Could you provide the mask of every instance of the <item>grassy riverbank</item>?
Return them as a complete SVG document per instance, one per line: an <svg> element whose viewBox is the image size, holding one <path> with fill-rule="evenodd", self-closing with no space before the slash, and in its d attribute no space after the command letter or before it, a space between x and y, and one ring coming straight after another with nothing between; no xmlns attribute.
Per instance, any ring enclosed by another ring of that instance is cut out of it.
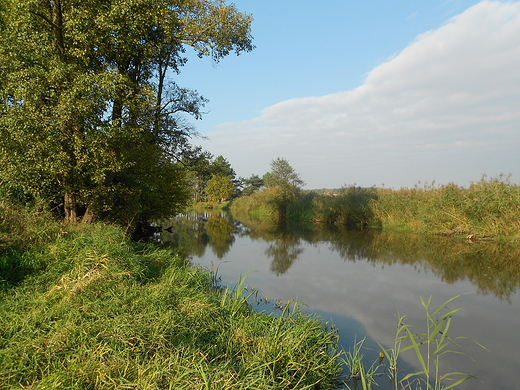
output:
<svg viewBox="0 0 520 390"><path fill-rule="evenodd" d="M454 184L417 186L410 189L364 188L353 186L346 187L336 193L326 194L318 194L311 192L301 192L286 205L287 219L301 224L310 223L322 223L353 227L377 227L387 231L395 231L459 236L472 239L503 238L514 240L520 239L520 186L511 183L506 175L490 179L484 178L466 188ZM246 197L239 198L233 202L231 209L234 214L246 213L260 219L278 220L277 210L276 189L271 188Z"/></svg>
<svg viewBox="0 0 520 390"><path fill-rule="evenodd" d="M314 317L304 315L292 306L277 317L256 312L246 302L239 284L236 292L220 293L212 287L212 276L210 272L194 267L171 252L151 245L131 243L120 228L100 224L65 228L37 213L12 212L0 205L0 307L0 388L65 389L231 389L273 389L330 388L340 370L336 353L337 335ZM20 219L42 224L21 226Z"/></svg>

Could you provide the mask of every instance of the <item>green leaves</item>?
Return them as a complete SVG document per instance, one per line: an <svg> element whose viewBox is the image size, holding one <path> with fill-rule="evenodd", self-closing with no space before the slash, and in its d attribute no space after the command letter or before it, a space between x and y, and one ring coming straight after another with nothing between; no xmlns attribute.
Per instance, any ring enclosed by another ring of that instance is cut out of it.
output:
<svg viewBox="0 0 520 390"><path fill-rule="evenodd" d="M431 295L426 301L420 296L421 304L425 310L426 328L425 333L414 333L411 325L407 323L407 317L398 315L398 324L393 348L387 349L378 343L381 349L381 353L389 362L388 372L380 360L377 366L375 362L369 370L364 368L360 352L361 346L356 344L354 348L354 353L348 352L345 362L352 372L356 372L358 377L352 379L361 380L363 389L371 389L373 384L377 385L374 380L374 376L380 376L386 373L392 382L396 390L401 389L406 390L410 389L445 390L451 389L472 378L474 376L455 371L442 374L440 370L440 362L443 355L451 353L460 354L464 353L451 349L453 345L458 346L457 341L466 337L452 338L448 336L453 316L462 309L460 308L451 309L447 306L460 296L453 297L437 306L432 305ZM399 378L398 364L400 355L408 351L413 351L420 370L406 374L403 378Z"/></svg>
<svg viewBox="0 0 520 390"><path fill-rule="evenodd" d="M204 55L211 55L216 61L233 51L238 52L252 50L250 31L251 17L220 1L136 0L81 0L25 1L7 0L2 3L0 26L0 173L0 185L32 197L43 197L56 204L66 197L70 204L62 210L66 219L73 222L87 210L93 215L114 218L114 210L132 209L132 213L125 213L130 220L166 215L176 211L186 203L187 193L182 168L174 166L189 148L189 141L197 133L179 114L188 114L200 119L202 108L207 100L194 91L177 86L169 77L186 64L183 55L186 46L191 46Z"/></svg>
<svg viewBox="0 0 520 390"><path fill-rule="evenodd" d="M230 198L234 194L235 187L232 181L229 176L226 176L219 174L213 176L208 182L205 190L211 202L222 202Z"/></svg>

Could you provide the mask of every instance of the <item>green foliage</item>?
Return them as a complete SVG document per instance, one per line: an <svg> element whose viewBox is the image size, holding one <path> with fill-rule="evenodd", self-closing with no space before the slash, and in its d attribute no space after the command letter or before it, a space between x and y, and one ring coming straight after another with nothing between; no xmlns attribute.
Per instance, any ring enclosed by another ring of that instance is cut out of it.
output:
<svg viewBox="0 0 520 390"><path fill-rule="evenodd" d="M240 194L242 196L247 196L251 195L256 192L262 187L264 186L264 182L263 179L258 176L253 174L250 178L240 178L241 184L244 187Z"/></svg>
<svg viewBox="0 0 520 390"><path fill-rule="evenodd" d="M306 184L295 171L286 159L279 157L271 161L271 171L264 175L264 182L267 187L291 187L300 188Z"/></svg>
<svg viewBox="0 0 520 390"><path fill-rule="evenodd" d="M453 316L462 309L460 308L451 309L447 306L458 297L454 297L438 306L432 306L432 296L426 301L421 297L421 304L425 310L426 324L426 331L422 333L412 332L413 327L406 323L406 316L398 316L398 324L393 348L386 349L379 343L381 349L379 359L366 369L361 352L363 341L355 345L352 351L348 352L344 361L350 371L346 386L350 389L349 384L356 384L360 382L363 390L371 389L378 385L375 377L388 376L395 390L421 389L430 390L451 389L472 378L472 376L458 372L441 373L440 368L441 358L447 354L464 354L451 348L459 346L457 342L465 337L450 338L449 333ZM418 371L401 376L399 369L399 356L406 351L412 351L419 367ZM388 367L382 363L385 358L388 363Z"/></svg>
<svg viewBox="0 0 520 390"><path fill-rule="evenodd" d="M263 190L256 192L249 196L243 196L234 200L231 206L231 211L234 215L243 214L248 214L258 219L278 220L278 208L275 202L278 194L276 188L267 188Z"/></svg>
<svg viewBox="0 0 520 390"><path fill-rule="evenodd" d="M184 175L174 164L190 151L189 141L196 133L192 126L186 123L181 113L200 118L206 100L195 91L180 87L170 79L187 62L183 55L186 47L192 47L202 56L209 55L216 62L233 51L237 53L253 49L250 33L251 16L237 12L235 5L226 5L223 1L125 0L115 2L106 0L84 1L77 0L48 2L6 0L3 4L0 36L0 186L2 191L15 198L44 199L50 204L59 205L67 222L76 222L81 216L86 223L100 217L126 223L176 211L185 204ZM117 211L126 208L130 210L125 216Z"/></svg>
<svg viewBox="0 0 520 390"><path fill-rule="evenodd" d="M450 235L460 235L474 239L491 237L496 238L507 237L517 240L520 236L520 187L511 183L507 176L502 175L490 179L483 177L479 182L473 183L467 189L454 184L443 185L437 187L433 185L400 190L378 189L378 198L373 204L373 209L376 216L381 219L384 229L391 229L417 232Z"/></svg>
<svg viewBox="0 0 520 390"><path fill-rule="evenodd" d="M12 204L0 199L0 291L4 288L18 284L28 275L40 270L46 266L46 261L37 253L30 255L27 251L32 248L37 248L61 234L61 226L53 218L52 214L40 203L35 204L30 208Z"/></svg>
<svg viewBox="0 0 520 390"><path fill-rule="evenodd" d="M192 200L195 205L207 201L217 203L221 203L235 195L240 183L236 178L235 172L228 161L222 156L213 157L210 153L194 149L190 156L186 156L183 160L183 164L188 168L189 172L188 176L192 193Z"/></svg>
<svg viewBox="0 0 520 390"><path fill-rule="evenodd" d="M0 198L0 252L8 248L28 249L33 246L37 246L58 234L60 230L59 224L55 222L51 213L42 203L36 203L31 208L25 207L8 202Z"/></svg>
<svg viewBox="0 0 520 390"><path fill-rule="evenodd" d="M278 158L271 161L271 171L265 174L262 179L265 186L270 190L269 202L273 203L277 209L278 220L280 224L285 224L287 220L287 210L288 204L301 194L301 187L306 184L303 181L286 159Z"/></svg>
<svg viewBox="0 0 520 390"><path fill-rule="evenodd" d="M353 186L348 186L341 189L337 194L316 196L313 200L312 219L317 222L322 222L352 228L362 228L370 226L376 226L380 223L376 218L373 211L372 203L378 197L376 188L365 188Z"/></svg>
<svg viewBox="0 0 520 390"><path fill-rule="evenodd" d="M235 187L230 177L219 174L216 174L208 181L205 190L208 197L209 201L214 202L219 202L221 203L229 199L234 193Z"/></svg>
<svg viewBox="0 0 520 390"><path fill-rule="evenodd" d="M70 227L55 239L28 253L30 257L39 254L47 266L25 278L23 283L0 292L0 388L118 389L127 387L165 389L299 389L304 388L327 389L332 387L340 369L336 351L338 336L317 318L302 314L295 305L287 305L280 316L257 313L247 302L247 295L243 295L244 281L240 281L235 290L224 290L221 294L212 289L212 275L207 271L197 268L166 250L147 245L129 243L119 228L95 224L84 226Z"/></svg>
<svg viewBox="0 0 520 390"><path fill-rule="evenodd" d="M244 196L233 202L232 213L254 213L259 217L269 218L284 213L288 220L297 221L304 224L309 222L356 228L374 227L389 231L400 231L464 237L470 239L503 239L516 240L520 239L520 186L511 183L508 176L500 175L492 179L485 178L465 188L452 183L440 186L430 185L396 190L384 188L348 186L336 192L326 192L318 194L314 192L304 192L293 187L293 191L284 191L282 187L274 186L249 196Z"/></svg>

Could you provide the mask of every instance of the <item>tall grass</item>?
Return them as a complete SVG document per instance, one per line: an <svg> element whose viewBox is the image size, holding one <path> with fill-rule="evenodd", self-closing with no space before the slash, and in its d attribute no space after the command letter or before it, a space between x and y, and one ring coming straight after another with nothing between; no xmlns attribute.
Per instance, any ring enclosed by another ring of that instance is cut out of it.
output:
<svg viewBox="0 0 520 390"><path fill-rule="evenodd" d="M18 283L0 291L0 388L95 389L325 389L333 386L340 370L336 349L338 336L316 317L303 315L295 305L287 306L281 316L258 313L250 307L242 294L243 282L239 283L236 290L221 294L211 289L212 276L209 271L194 267L169 251L149 245L130 243L119 228L101 225L70 227L45 243L22 252L28 258L40 258L43 266L33 273L27 274Z"/></svg>
<svg viewBox="0 0 520 390"><path fill-rule="evenodd" d="M369 390L378 385L376 378L387 375L395 390L406 390L410 389L421 390L448 390L454 388L474 377L463 373L454 371L446 373L442 373L440 368L441 360L446 354L463 354L457 348L459 340L465 337L451 338L449 333L453 317L462 308L449 308L450 304L459 297L454 297L437 306L432 306L432 296L426 301L421 297L421 303L425 311L425 330L421 332L414 332L414 327L406 321L406 316L398 316L398 324L393 347L386 349L380 344L380 358L367 367L363 361L362 350L363 341L355 345L352 351L348 352L344 361L350 371L349 375L345 384L347 388L358 388L360 384L363 390ZM403 375L400 373L399 362L400 356L407 351L412 351L419 367L417 371Z"/></svg>
<svg viewBox="0 0 520 390"><path fill-rule="evenodd" d="M376 227L384 230L456 236L474 239L488 239L505 238L515 240L520 239L520 186L511 183L508 176L500 175L494 178L485 177L466 188L452 183L438 186L434 184L396 190L385 188L367 188L348 186L333 194L302 193L293 199L287 206L287 219L300 223L317 223L354 228ZM245 213L258 219L278 219L276 208L272 206L273 189L267 189L249 196L245 196L234 201L231 210L234 215L240 215Z"/></svg>
<svg viewBox="0 0 520 390"><path fill-rule="evenodd" d="M32 248L36 248L53 239L61 233L61 227L53 218L49 210L37 203L30 208L19 206L0 199L0 290L19 283L27 275L44 268L47 260L38 253L29 255L26 251Z"/></svg>
<svg viewBox="0 0 520 390"><path fill-rule="evenodd" d="M461 187L455 184L450 184L439 186L434 185L397 190L382 189L378 191L378 199L373 205L376 215L381 219L383 227L387 229L450 235L460 235L470 238L494 238L501 237L520 238L520 186L512 184L507 176L501 175L495 178L483 177L480 181L473 183L467 188Z"/></svg>
<svg viewBox="0 0 520 390"><path fill-rule="evenodd" d="M378 226L379 222L375 217L374 212L371 206L373 202L378 199L378 193L376 188L364 188L356 186L348 186L343 188L337 193L331 196L314 196L313 205L312 220L318 222L324 222L328 224L345 226L351 228L364 228L370 226Z"/></svg>
<svg viewBox="0 0 520 390"><path fill-rule="evenodd" d="M24 249L43 243L55 236L59 232L60 228L58 224L54 221L50 212L42 204L36 203L30 208L24 207L8 202L4 199L0 199L0 251L10 247L14 247Z"/></svg>

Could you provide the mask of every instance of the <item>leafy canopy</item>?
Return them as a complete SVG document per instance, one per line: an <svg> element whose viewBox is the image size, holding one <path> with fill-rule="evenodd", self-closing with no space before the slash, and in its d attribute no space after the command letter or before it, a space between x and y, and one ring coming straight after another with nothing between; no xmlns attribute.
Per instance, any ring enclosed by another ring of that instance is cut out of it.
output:
<svg viewBox="0 0 520 390"><path fill-rule="evenodd" d="M232 52L238 53L253 50L250 29L252 18L221 0L4 0L1 5L0 30L0 194L24 201L41 198L57 207L68 222L75 222L80 218L88 222L100 217L121 222L165 216L179 210L189 199L186 171L178 162L191 153L190 141L197 133L181 114L188 114L199 120L206 100L195 91L178 86L172 79L186 63L185 48L192 47L202 56L210 56L216 62Z"/></svg>

